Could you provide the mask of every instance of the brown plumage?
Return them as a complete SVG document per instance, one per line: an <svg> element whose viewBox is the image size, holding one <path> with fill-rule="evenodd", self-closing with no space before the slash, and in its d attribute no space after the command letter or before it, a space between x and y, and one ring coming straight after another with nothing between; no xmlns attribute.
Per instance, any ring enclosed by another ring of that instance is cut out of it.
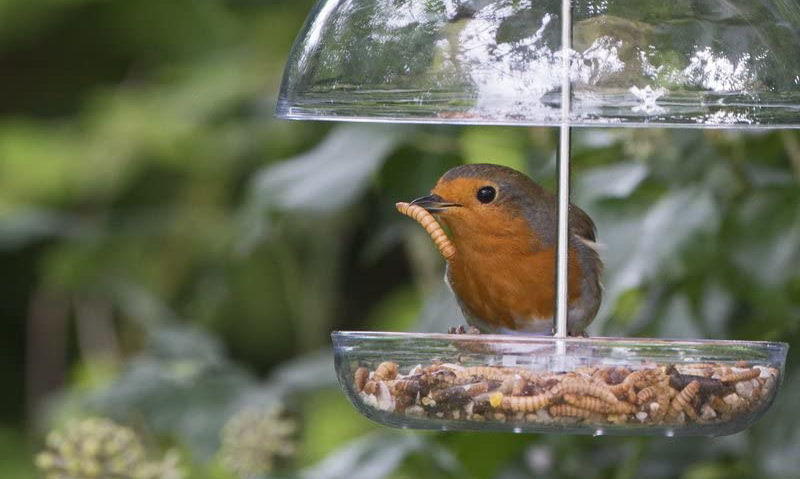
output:
<svg viewBox="0 0 800 479"><path fill-rule="evenodd" d="M551 333L554 304L555 251L557 236L557 214L555 197L525 175L510 168L487 164L472 164L453 168L443 175L428 196L415 200L410 205L422 207L436 216L450 231L450 239L455 250L448 258L447 279L469 324L489 332L506 332L513 331ZM570 227L568 277L568 329L570 335L581 335L595 316L600 304L601 288L599 279L603 266L594 248L595 225L585 212L571 204L569 214Z"/></svg>

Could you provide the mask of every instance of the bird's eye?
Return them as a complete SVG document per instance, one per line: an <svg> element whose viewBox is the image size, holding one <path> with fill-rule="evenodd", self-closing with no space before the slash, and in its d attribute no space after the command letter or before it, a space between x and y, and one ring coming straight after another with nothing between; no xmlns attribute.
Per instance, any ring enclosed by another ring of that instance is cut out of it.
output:
<svg viewBox="0 0 800 479"><path fill-rule="evenodd" d="M495 199L496 195L496 191L494 187L490 186L484 186L479 189L476 196L478 200L482 203L487 204L491 202Z"/></svg>

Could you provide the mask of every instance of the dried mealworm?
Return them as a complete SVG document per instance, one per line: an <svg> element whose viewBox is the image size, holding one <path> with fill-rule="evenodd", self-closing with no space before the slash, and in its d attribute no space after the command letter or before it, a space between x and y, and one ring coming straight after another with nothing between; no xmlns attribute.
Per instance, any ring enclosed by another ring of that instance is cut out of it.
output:
<svg viewBox="0 0 800 479"><path fill-rule="evenodd" d="M386 361L379 364L373 374L373 379L382 381L394 379L397 375L398 371L398 366L395 362Z"/></svg>
<svg viewBox="0 0 800 479"><path fill-rule="evenodd" d="M621 383L625 378L631 374L631 371L624 367L606 367L597 369L592 375L593 380L594 379L600 380L609 385L615 385Z"/></svg>
<svg viewBox="0 0 800 479"><path fill-rule="evenodd" d="M378 382L372 380L368 380L362 389L362 392L369 395L375 395L378 390Z"/></svg>
<svg viewBox="0 0 800 479"><path fill-rule="evenodd" d="M632 412L632 406L624 402L619 402L614 404L610 404L595 397L589 396L580 396L572 394L564 394L563 399L567 403L578 408L600 413L609 414L626 414Z"/></svg>
<svg viewBox="0 0 800 479"><path fill-rule="evenodd" d="M418 222L424 228L431 238L445 260L450 261L456 253L456 249L439 224L433 216L426 210L420 206L402 202L396 204L397 210L402 214L408 216Z"/></svg>
<svg viewBox="0 0 800 479"><path fill-rule="evenodd" d="M743 381L752 379L757 378L760 374L760 370L755 368L742 371L734 372L727 374L723 375L720 379L721 382L726 383L731 383Z"/></svg>
<svg viewBox="0 0 800 479"><path fill-rule="evenodd" d="M369 376L369 370L364 367L358 367L354 373L354 384L356 391L361 392L364 388Z"/></svg>
<svg viewBox="0 0 800 479"><path fill-rule="evenodd" d="M598 414L588 410L583 409L567 404L559 404L549 407L549 413L555 417L570 417L588 419L592 420L599 419Z"/></svg>
<svg viewBox="0 0 800 479"><path fill-rule="evenodd" d="M489 388L489 383L485 381L477 383L469 384L461 386L465 391L465 392L471 396L476 396L474 395L482 394L488 392Z"/></svg>
<svg viewBox="0 0 800 479"><path fill-rule="evenodd" d="M688 363L676 365L676 367L683 369L683 368L704 369L708 368L713 369L717 369L724 366L723 365L716 363L700 362L695 363Z"/></svg>
<svg viewBox="0 0 800 479"><path fill-rule="evenodd" d="M509 395L513 393L516 380L513 376L508 376L503 379L498 389L498 391L506 395Z"/></svg>
<svg viewBox="0 0 800 479"><path fill-rule="evenodd" d="M719 397L713 395L709 401L710 406L715 410L720 413L726 413L731 411L731 406Z"/></svg>
<svg viewBox="0 0 800 479"><path fill-rule="evenodd" d="M472 397L487 393L489 390L489 385L486 381L462 385L458 385L436 390L431 392L431 396L436 402L447 401L455 402L469 399Z"/></svg>
<svg viewBox="0 0 800 479"><path fill-rule="evenodd" d="M649 386L640 390L637 395L637 404L643 404L650 401L657 396L657 388L654 386Z"/></svg>
<svg viewBox="0 0 800 479"><path fill-rule="evenodd" d="M513 379L511 395L516 396L523 396L526 385L526 382L523 378L519 377L514 377Z"/></svg>
<svg viewBox="0 0 800 479"><path fill-rule="evenodd" d="M671 409L676 413L683 411L692 419L695 421L699 420L697 414L692 404L694 398L700 390L700 383L696 380L691 382L672 400Z"/></svg>
<svg viewBox="0 0 800 479"><path fill-rule="evenodd" d="M656 385L656 404L651 406L651 415L655 423L660 423L669 411L671 401L674 390L669 386L668 381L663 380ZM658 406L654 411L653 406Z"/></svg>
<svg viewBox="0 0 800 479"><path fill-rule="evenodd" d="M514 412L533 412L549 405L552 400L552 395L549 393L543 393L535 396L501 396L500 398L499 405L502 409Z"/></svg>
<svg viewBox="0 0 800 479"><path fill-rule="evenodd" d="M642 388L647 386L658 380L664 373L658 369L641 369L630 373L621 383L608 387L615 396L628 395L630 398L630 392L635 388Z"/></svg>
<svg viewBox="0 0 800 479"><path fill-rule="evenodd" d="M504 381L511 373L501 368L486 366L477 366L475 367L468 367L454 371L458 378L463 378L467 377L472 378L483 378L489 380Z"/></svg>
<svg viewBox="0 0 800 479"><path fill-rule="evenodd" d="M700 383L700 396L706 396L710 394L719 394L733 391L732 386L724 383L721 380L703 376L694 376L690 374L682 374L676 371L674 374L670 374L669 379L669 385L681 392L687 385L693 381Z"/></svg>
<svg viewBox="0 0 800 479"><path fill-rule="evenodd" d="M574 378L564 380L553 388L551 391L553 395L559 395L567 393L573 394L593 396L599 398L608 403L615 404L619 401L615 395L611 392L607 386L602 385L595 383L591 383Z"/></svg>
<svg viewBox="0 0 800 479"><path fill-rule="evenodd" d="M404 394L414 396L420 391L420 384L418 380L410 379L399 379L392 382L391 387L392 392L396 395Z"/></svg>
<svg viewBox="0 0 800 479"><path fill-rule="evenodd" d="M462 381L457 375L454 369L449 368L447 367L438 366L431 368L424 369L423 376L427 381L433 385L439 385L443 384L450 385L454 385Z"/></svg>
<svg viewBox="0 0 800 479"><path fill-rule="evenodd" d="M447 388L431 391L430 396L437 404L446 404L458 406L466 404L471 398L471 397L462 386L455 386Z"/></svg>

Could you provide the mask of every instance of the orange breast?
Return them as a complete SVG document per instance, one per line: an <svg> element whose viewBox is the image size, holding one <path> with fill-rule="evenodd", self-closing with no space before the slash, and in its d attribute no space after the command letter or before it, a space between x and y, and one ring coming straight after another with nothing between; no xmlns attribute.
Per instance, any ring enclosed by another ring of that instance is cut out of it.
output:
<svg viewBox="0 0 800 479"><path fill-rule="evenodd" d="M555 247L535 249L535 242L531 242L529 231L519 231L518 234L494 236L485 235L475 238L454 238L458 253L450 265L450 280L453 290L472 312L490 326L517 329L524 327L525 319L552 319L554 305ZM576 251L571 250L568 277L569 303L580 297L581 272Z"/></svg>

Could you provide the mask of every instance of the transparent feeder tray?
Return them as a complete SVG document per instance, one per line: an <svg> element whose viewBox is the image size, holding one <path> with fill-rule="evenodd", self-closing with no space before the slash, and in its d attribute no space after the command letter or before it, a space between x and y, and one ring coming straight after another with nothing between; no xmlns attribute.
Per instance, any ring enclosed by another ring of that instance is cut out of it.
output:
<svg viewBox="0 0 800 479"><path fill-rule="evenodd" d="M604 338L557 338L536 336L464 335L369 332L333 332L337 376L349 399L361 413L380 424L403 428L445 430L567 433L684 436L720 436L740 431L755 423L772 404L781 382L788 344L770 342Z"/></svg>

